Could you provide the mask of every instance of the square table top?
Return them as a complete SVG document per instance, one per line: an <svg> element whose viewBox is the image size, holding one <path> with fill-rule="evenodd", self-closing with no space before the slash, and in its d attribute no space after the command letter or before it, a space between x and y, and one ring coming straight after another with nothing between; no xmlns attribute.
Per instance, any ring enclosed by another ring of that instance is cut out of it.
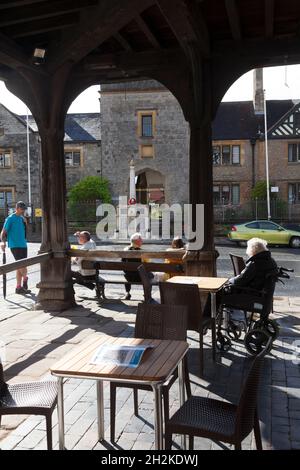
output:
<svg viewBox="0 0 300 470"><path fill-rule="evenodd" d="M228 280L228 278L214 277L187 276L174 276L167 280L167 282L182 284L197 284L201 291L210 292L214 293L221 289Z"/></svg>
<svg viewBox="0 0 300 470"><path fill-rule="evenodd" d="M64 377L92 378L96 379L117 380L124 380L136 382L161 382L166 381L184 356L188 349L188 343L184 341L143 339L134 338L114 337L106 335L92 334L89 338L76 347L63 358L50 368L52 375ZM136 368L130 367L126 367L108 363L96 364L91 364L91 359L99 347L105 344L114 345L148 345L152 347L144 352L140 363Z"/></svg>

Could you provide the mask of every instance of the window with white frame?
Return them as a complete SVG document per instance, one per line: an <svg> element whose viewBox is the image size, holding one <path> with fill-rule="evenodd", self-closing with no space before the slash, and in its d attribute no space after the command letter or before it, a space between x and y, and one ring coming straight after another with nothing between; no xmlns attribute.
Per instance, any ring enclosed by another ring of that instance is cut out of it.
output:
<svg viewBox="0 0 300 470"><path fill-rule="evenodd" d="M6 188L0 187L0 208L2 209L12 205L14 201L14 195L13 188Z"/></svg>
<svg viewBox="0 0 300 470"><path fill-rule="evenodd" d="M288 161L289 163L294 162L300 162L300 143L289 143L288 146Z"/></svg>
<svg viewBox="0 0 300 470"><path fill-rule="evenodd" d="M0 168L10 168L12 165L12 151L10 150L4 149L0 149Z"/></svg>
<svg viewBox="0 0 300 470"><path fill-rule="evenodd" d="M65 150L64 154L65 156L65 163L66 167L79 167L81 164L81 152L78 150Z"/></svg>
<svg viewBox="0 0 300 470"><path fill-rule="evenodd" d="M240 203L240 188L239 184L220 184L218 185L214 185L213 188L213 204L216 205L226 205L231 204L236 205Z"/></svg>
<svg viewBox="0 0 300 470"><path fill-rule="evenodd" d="M294 183L289 183L288 188L288 199L289 203L300 203L300 182L296 182Z"/></svg>
<svg viewBox="0 0 300 470"><path fill-rule="evenodd" d="M229 145L225 144L227 145L214 145L212 149L213 151L212 156L214 165L239 165L240 163L240 145Z"/></svg>

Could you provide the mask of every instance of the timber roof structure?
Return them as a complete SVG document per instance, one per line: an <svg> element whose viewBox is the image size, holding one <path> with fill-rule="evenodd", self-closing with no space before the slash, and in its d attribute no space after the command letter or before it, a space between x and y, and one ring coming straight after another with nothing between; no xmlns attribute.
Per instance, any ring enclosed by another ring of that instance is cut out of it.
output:
<svg viewBox="0 0 300 470"><path fill-rule="evenodd" d="M94 83L110 83L126 79L159 78L162 69L184 63L188 66L191 53L189 44L195 44L201 57L213 60L212 67L218 67L218 63L227 62L228 72L222 76L224 85L215 92L222 95L231 83L241 74L254 67L300 62L300 2L296 0L8 0L0 0L0 78L8 80L12 69L22 73L22 69L39 67L42 73L52 73L66 64L72 64L74 76L82 80L82 88ZM45 59L38 66L33 55L36 48L45 49Z"/></svg>

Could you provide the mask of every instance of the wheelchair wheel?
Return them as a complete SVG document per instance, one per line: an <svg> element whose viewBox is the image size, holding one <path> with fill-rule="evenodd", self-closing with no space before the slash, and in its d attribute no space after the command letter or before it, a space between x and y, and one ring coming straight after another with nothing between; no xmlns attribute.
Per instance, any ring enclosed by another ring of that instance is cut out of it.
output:
<svg viewBox="0 0 300 470"><path fill-rule="evenodd" d="M254 328L257 329L261 329L267 332L272 338L274 341L279 335L279 327L276 321L274 320L266 319L268 320L259 320L255 322Z"/></svg>
<svg viewBox="0 0 300 470"><path fill-rule="evenodd" d="M259 329L251 329L245 336L245 337L244 341L246 349L250 354L255 355L259 354L265 347L270 337L270 336L265 330Z"/></svg>
<svg viewBox="0 0 300 470"><path fill-rule="evenodd" d="M218 335L217 337L216 346L219 351L228 351L231 347L232 344L230 338L227 337L223 335Z"/></svg>
<svg viewBox="0 0 300 470"><path fill-rule="evenodd" d="M237 324L231 321L229 321L227 332L230 339L237 340L240 338L242 332L242 328L241 324Z"/></svg>

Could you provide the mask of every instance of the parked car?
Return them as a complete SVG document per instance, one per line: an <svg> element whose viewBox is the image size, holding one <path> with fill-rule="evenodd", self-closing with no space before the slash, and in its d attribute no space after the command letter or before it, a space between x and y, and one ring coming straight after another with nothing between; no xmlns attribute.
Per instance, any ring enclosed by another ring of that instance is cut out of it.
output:
<svg viewBox="0 0 300 470"><path fill-rule="evenodd" d="M294 248L300 248L300 232L299 232L285 228L272 221L266 220L257 220L241 224L236 224L232 226L230 232L228 233L228 237L231 241L239 243L240 242L246 241L254 237L258 237L266 240L269 244L282 245L288 245Z"/></svg>
<svg viewBox="0 0 300 470"><path fill-rule="evenodd" d="M300 232L300 224L294 223L284 223L283 222L282 227L288 230L297 231L295 232Z"/></svg>

